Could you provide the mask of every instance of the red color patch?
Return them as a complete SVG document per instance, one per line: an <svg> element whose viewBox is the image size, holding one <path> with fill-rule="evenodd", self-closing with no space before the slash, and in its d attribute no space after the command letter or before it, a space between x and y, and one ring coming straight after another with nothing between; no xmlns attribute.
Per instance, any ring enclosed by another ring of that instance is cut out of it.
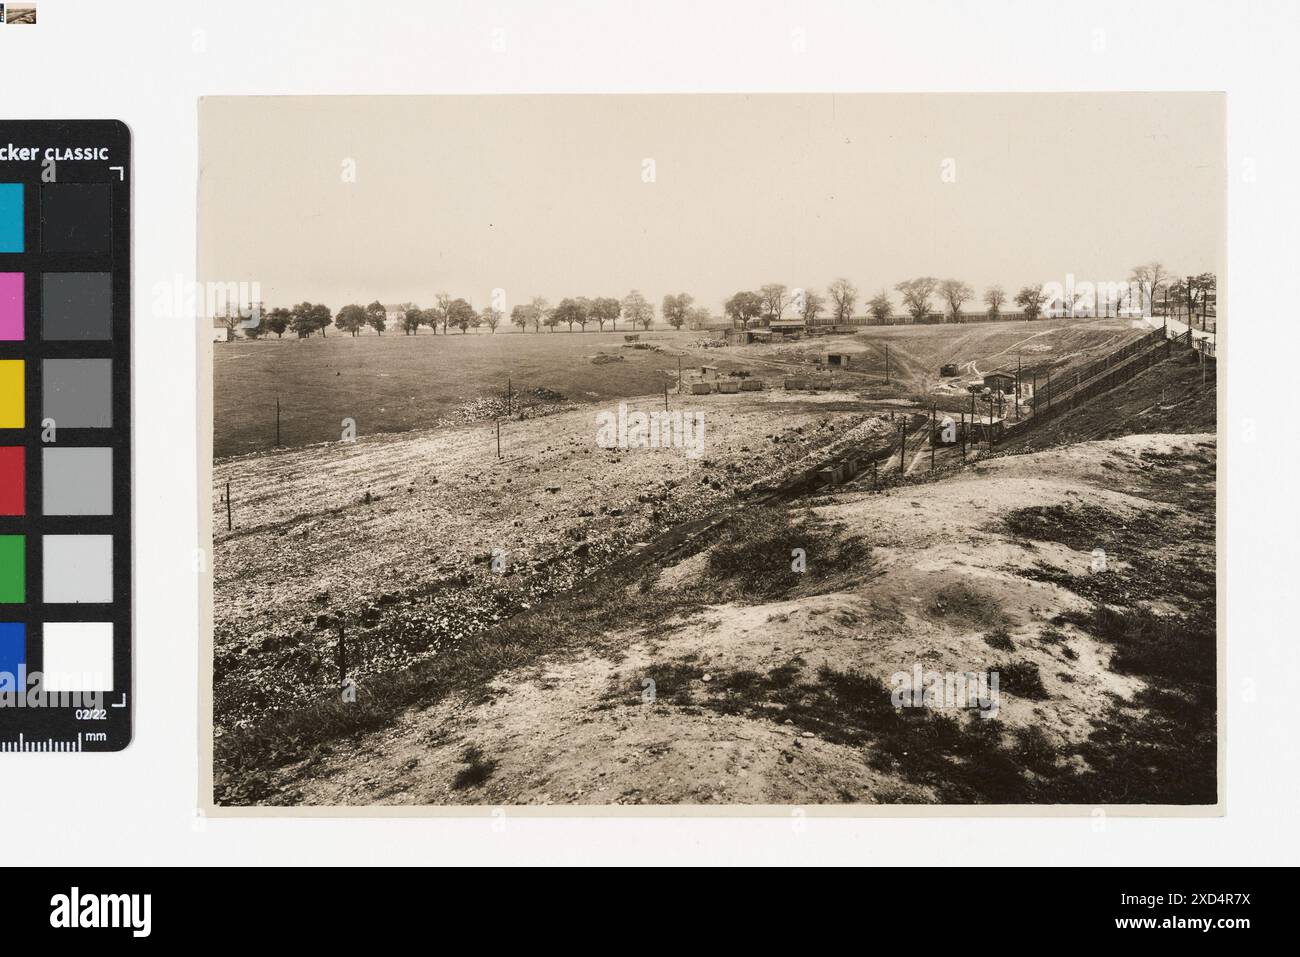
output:
<svg viewBox="0 0 1300 957"><path fill-rule="evenodd" d="M0 516L18 516L25 514L25 449L21 447L0 447Z"/></svg>

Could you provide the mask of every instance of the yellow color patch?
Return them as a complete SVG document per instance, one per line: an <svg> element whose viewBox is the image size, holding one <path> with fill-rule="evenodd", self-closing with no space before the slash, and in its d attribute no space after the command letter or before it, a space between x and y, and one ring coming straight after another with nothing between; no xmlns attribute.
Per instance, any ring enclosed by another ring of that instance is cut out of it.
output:
<svg viewBox="0 0 1300 957"><path fill-rule="evenodd" d="M23 360L0 360L0 428L25 428L25 369Z"/></svg>

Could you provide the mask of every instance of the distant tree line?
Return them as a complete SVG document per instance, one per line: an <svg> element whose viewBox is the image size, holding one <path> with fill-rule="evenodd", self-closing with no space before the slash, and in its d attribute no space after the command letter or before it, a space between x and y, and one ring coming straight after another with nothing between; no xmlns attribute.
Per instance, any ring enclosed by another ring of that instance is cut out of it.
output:
<svg viewBox="0 0 1300 957"><path fill-rule="evenodd" d="M1171 277L1158 262L1135 267L1127 282L1086 283L1064 288L1054 296L1050 284L1024 285L1011 300L1019 309L1016 318L1039 320L1050 305L1053 314L1067 316L1119 316L1121 308L1147 315L1167 304L1170 314L1205 315L1207 303L1214 298L1216 282L1213 272L1178 279ZM825 297L813 289L788 290L785 285L774 283L736 293L724 302L724 315L734 324L746 329L752 324L769 325L784 319L788 310L809 325L824 321L839 325L853 323L859 291L851 281L840 277L830 284ZM981 298L986 308L980 318L964 309L977 296L973 286L960 280L921 276L896 283L893 288L901 301L903 313L911 323L1000 320L1009 295L999 284L986 287ZM864 303L868 324L888 324L895 320L894 302L888 290L882 288Z"/></svg>
<svg viewBox="0 0 1300 957"><path fill-rule="evenodd" d="M368 305L348 304L333 314L328 306L304 301L290 308L278 307L266 312L260 325L242 329L250 339L269 334L282 338L287 331L305 339L318 334L324 338L330 325L355 337L367 326L382 336L393 319L405 335L417 335L422 326L447 335L453 328L463 332L484 327L494 334L505 317L503 311L490 305L477 312L467 300L439 294L432 305L424 309L411 302L388 308L376 300ZM655 307L636 289L620 299L609 297L566 297L553 306L542 296L511 308L508 320L522 332L560 328L586 330L591 323L601 330L617 331L620 319L628 329L650 329L655 321ZM685 293L664 295L661 306L662 319L676 330L688 324L702 329L712 318L706 308L695 306L693 297Z"/></svg>
<svg viewBox="0 0 1300 957"><path fill-rule="evenodd" d="M1041 319L1046 308L1062 316L1119 314L1122 308L1150 316L1157 308L1169 315L1204 318L1217 289L1214 273L1174 277L1157 261L1134 267L1127 282L1106 284L1084 283L1049 295L1052 284L1024 285L1012 299L1020 319ZM422 326L445 335L455 328L462 333L485 327L494 334L506 315L493 304L477 311L467 300L439 293L427 309L410 302L389 308L378 302L344 305L335 315L326 305L304 302L267 311L260 326L242 329L249 338L292 332L301 338L325 334L330 325L355 337L367 326L382 336L391 320L397 322L405 335L417 335ZM723 315L733 326L770 325L791 316L811 325L826 321L837 324L853 323L860 292L850 280L838 277L825 292L773 283L735 293L723 303ZM620 299L609 297L566 297L554 306L540 296L511 308L508 321L522 332L556 331L560 327L617 331L620 319L629 330L652 328L656 308L636 289ZM977 296L972 286L960 280L921 276L894 284L907 320L914 323L974 321L975 317L963 308ZM660 305L661 319L673 328L703 329L713 320L709 310L685 292L665 295ZM867 323L888 324L894 321L894 301L884 288L865 301ZM1000 285L991 285L982 292L985 320L1001 319L1008 295Z"/></svg>

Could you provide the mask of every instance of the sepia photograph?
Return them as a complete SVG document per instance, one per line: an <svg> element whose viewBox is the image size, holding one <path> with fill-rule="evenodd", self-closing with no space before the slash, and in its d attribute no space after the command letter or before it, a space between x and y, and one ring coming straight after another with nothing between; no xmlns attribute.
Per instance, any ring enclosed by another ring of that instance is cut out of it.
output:
<svg viewBox="0 0 1300 957"><path fill-rule="evenodd" d="M1218 445L1226 223L1225 98L1219 93L854 94L204 97L199 106L198 282L156 286L156 311L183 301L200 317L200 514L211 541L201 692L210 808L250 813L337 808L374 813L519 807L629 813L951 812L1218 814L1223 812Z"/></svg>

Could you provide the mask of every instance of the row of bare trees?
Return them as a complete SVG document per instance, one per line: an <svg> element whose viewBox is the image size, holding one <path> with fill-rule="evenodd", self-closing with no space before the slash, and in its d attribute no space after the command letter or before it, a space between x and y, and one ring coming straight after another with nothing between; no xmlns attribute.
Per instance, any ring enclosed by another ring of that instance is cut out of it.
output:
<svg viewBox="0 0 1300 957"><path fill-rule="evenodd" d="M1134 268L1130 277L1131 284L1141 293L1143 310L1150 313L1159 302L1164 313L1173 318L1186 318L1189 325L1199 316L1204 330L1208 313L1209 303L1217 298L1217 275L1211 271L1180 277L1170 272L1159 262L1154 261Z"/></svg>
<svg viewBox="0 0 1300 957"><path fill-rule="evenodd" d="M467 300L441 293L427 309L408 302L394 309L376 301L365 306L350 303L334 315L327 306L305 302L269 311L261 324L244 330L250 338L293 331L301 338L324 332L330 324L356 337L367 325L381 335L394 317L406 335L415 335L425 325L435 332L486 327L494 334L506 315L493 304L477 311ZM1209 272L1177 278L1157 261L1134 267L1127 284L1115 284L1103 291L1090 284L1062 291L1059 306L1063 315L1100 314L1103 295L1107 314L1113 304L1116 316L1123 306L1149 314L1158 301L1171 316L1204 317L1216 290L1216 276ZM735 293L723 305L724 316L745 329L753 323L772 324L791 314L813 325L826 313L834 323L844 324L852 321L860 293L851 281L838 277L822 295L819 291L773 283ZM610 297L566 297L553 306L541 296L512 308L508 320L521 331L579 327L617 330L620 318L632 329L649 329L655 320L655 307L636 289L620 300ZM897 283L893 288L912 322L928 322L937 301L948 321L962 322L964 306L975 298L975 289L961 280L922 276ZM663 320L675 329L704 327L711 320L710 312L686 293L664 295L660 309ZM1038 319L1050 300L1044 285L1025 285L1012 299L1025 319ZM889 291L882 289L865 302L867 314L876 323L888 323L895 311ZM999 319L1008 296L1000 285L991 285L982 295L988 319Z"/></svg>
<svg viewBox="0 0 1300 957"><path fill-rule="evenodd" d="M1180 278L1171 277L1157 261L1135 268L1128 284L1119 283L1103 291L1092 283L1061 292L1059 306L1063 314L1078 315L1082 307L1090 315L1101 315L1103 294L1107 297L1105 305L1107 315L1113 306L1116 316L1123 306L1148 313L1162 294L1169 308L1194 317L1199 309L1203 318L1207 301L1214 296L1216 281L1213 272ZM747 328L752 321L766 324L783 319L787 309L812 325L828 310L835 323L848 323L853 317L859 293L851 281L839 277L828 288L826 297L811 289L788 290L785 285L772 283L753 291L739 291L724 303L724 313L733 323ZM947 321L962 323L965 305L975 299L975 289L961 280L922 276L898 282L892 289L899 295L904 312L915 322L927 322L939 304ZM1051 298L1044 284L1022 286L1012 300L1026 320L1039 318ZM887 323L894 315L894 301L884 288L866 301L866 313L875 323ZM1009 296L1001 285L987 286L982 297L987 318L997 320Z"/></svg>

